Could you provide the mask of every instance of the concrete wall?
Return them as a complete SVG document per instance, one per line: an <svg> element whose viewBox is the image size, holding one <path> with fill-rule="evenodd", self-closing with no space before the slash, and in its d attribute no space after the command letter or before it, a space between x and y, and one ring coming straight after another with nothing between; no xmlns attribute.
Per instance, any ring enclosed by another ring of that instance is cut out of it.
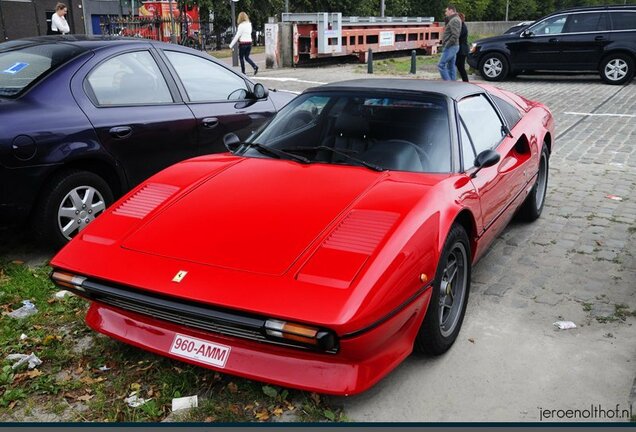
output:
<svg viewBox="0 0 636 432"><path fill-rule="evenodd" d="M486 36L501 35L506 30L514 25L515 25L523 21L496 21L474 22L468 22L467 20L466 24L469 32L469 34Z"/></svg>

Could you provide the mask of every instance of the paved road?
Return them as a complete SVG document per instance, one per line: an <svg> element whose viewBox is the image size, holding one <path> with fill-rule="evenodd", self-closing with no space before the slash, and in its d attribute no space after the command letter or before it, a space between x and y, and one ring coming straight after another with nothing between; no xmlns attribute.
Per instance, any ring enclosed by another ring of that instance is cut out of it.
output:
<svg viewBox="0 0 636 432"><path fill-rule="evenodd" d="M521 421L540 419L539 409L589 409L591 404L607 409L624 408L635 398L636 352L636 319L632 316L621 318L625 310L636 312L636 82L622 87L604 85L594 76L572 78L524 77L498 85L545 103L552 109L556 119L556 137L551 165L548 195L542 218L533 224L514 223L498 238L488 253L474 268L472 289L463 329L454 347L446 355L436 358L411 357L376 386L363 395L334 400L343 405L348 419L355 421ZM368 76L360 72L364 67L349 65L316 69L262 70L257 78L268 86L297 91L325 82ZM13 239L11 244L0 243L6 249L2 256L36 262L45 260L51 253L22 244L22 239ZM577 329L559 331L551 324L561 319L576 322ZM423 71L417 77L436 78L436 74ZM606 198L609 193L621 197L622 202Z"/></svg>

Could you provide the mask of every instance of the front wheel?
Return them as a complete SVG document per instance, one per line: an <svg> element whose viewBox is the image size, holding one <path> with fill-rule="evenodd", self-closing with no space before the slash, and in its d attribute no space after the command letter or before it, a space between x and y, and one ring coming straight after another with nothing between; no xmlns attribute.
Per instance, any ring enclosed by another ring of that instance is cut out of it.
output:
<svg viewBox="0 0 636 432"><path fill-rule="evenodd" d="M450 348L458 336L464 317L470 289L471 265L471 255L468 235L462 225L454 224L445 242L443 250L439 260L430 300L426 315L415 341L414 347L416 351L434 355L442 354Z"/></svg>
<svg viewBox="0 0 636 432"><path fill-rule="evenodd" d="M91 172L76 170L62 171L49 181L42 193L42 197L34 210L33 219L33 230L38 239L57 248L61 247L74 237L84 228L105 210L113 201L113 195L111 189L104 179Z"/></svg>
<svg viewBox="0 0 636 432"><path fill-rule="evenodd" d="M630 56L622 54L610 54L605 58L601 64L600 71L601 77L603 81L609 84L618 85L623 84L629 81L633 78L635 71L634 61Z"/></svg>
<svg viewBox="0 0 636 432"><path fill-rule="evenodd" d="M480 74L488 81L501 81L507 77L509 69L508 61L502 54L496 53L485 54L480 62L479 67Z"/></svg>

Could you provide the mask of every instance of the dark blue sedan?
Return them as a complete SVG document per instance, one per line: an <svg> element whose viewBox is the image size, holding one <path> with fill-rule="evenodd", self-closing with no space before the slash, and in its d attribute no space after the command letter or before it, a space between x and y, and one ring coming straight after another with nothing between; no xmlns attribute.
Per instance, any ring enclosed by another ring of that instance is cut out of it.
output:
<svg viewBox="0 0 636 432"><path fill-rule="evenodd" d="M181 160L203 154L224 151L222 137L231 131L244 139L270 118L295 95L289 93L268 91L260 84L255 84L204 53L176 45L141 39L110 39L52 36L11 41L0 44L0 218L31 222L36 236L58 247L76 235L120 195L159 170Z"/></svg>

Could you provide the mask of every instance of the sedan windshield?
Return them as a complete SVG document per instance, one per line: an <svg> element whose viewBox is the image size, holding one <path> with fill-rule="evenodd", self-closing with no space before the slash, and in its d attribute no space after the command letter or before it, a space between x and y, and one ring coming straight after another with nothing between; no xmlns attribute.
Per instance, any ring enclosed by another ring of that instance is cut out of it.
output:
<svg viewBox="0 0 636 432"><path fill-rule="evenodd" d="M76 56L84 50L68 44L61 44L51 43L49 44L28 45L16 48L12 45L6 44L0 45L0 96L9 97L16 96L33 83L63 63Z"/></svg>
<svg viewBox="0 0 636 432"><path fill-rule="evenodd" d="M376 170L387 170L442 173L451 171L451 147L447 104L443 97L433 95L413 96L400 96L342 92L336 93L316 92L301 95L285 107L267 127L253 135L248 141L287 152L301 155L313 162L361 166ZM244 156L266 157L263 153L253 149L245 148Z"/></svg>

